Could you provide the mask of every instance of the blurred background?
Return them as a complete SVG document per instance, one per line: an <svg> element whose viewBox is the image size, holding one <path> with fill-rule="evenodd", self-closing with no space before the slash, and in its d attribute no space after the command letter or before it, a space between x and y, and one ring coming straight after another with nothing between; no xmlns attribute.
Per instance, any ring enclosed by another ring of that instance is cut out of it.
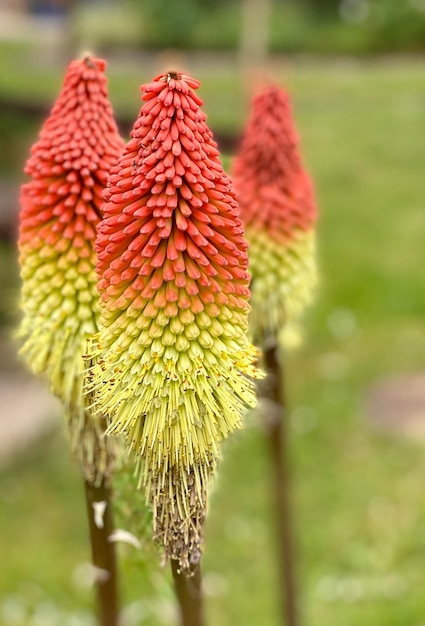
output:
<svg viewBox="0 0 425 626"><path fill-rule="evenodd" d="M22 169L42 123L60 89L65 68L71 58L87 50L107 60L111 100L123 135L127 136L140 107L139 85L165 70L182 68L200 80L204 108L228 169L247 117L254 76L263 70L290 93L305 166L314 180L320 213L318 232L321 284L314 304L305 317L305 345L286 358L294 512L298 560L297 568L303 626L425 626L425 506L423 485L425 473L425 298L424 279L425 0L140 0L106 1L0 0L0 555L0 626L88 626L93 623L86 521L80 476L70 461L58 403L49 394L43 382L32 379L20 363L13 334L19 319L19 283L15 240ZM258 415L249 415L246 429L226 442L223 461L211 502L204 561L205 585L210 623L218 625L272 626L279 623L267 455ZM174 600L168 571L158 567L158 555L145 539L141 549L119 545L127 626L170 624L173 618ZM124 475L118 478L117 491L123 496L116 513L119 526L136 533L150 524L141 499ZM134 498L136 514L132 514L127 498Z"/></svg>

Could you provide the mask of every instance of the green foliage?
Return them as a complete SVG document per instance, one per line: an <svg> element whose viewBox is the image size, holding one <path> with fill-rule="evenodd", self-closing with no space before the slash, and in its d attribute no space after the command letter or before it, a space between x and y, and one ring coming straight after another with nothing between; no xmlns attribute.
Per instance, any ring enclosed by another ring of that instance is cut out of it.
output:
<svg viewBox="0 0 425 626"><path fill-rule="evenodd" d="M422 0L414 0L410 2L401 2L398 0L388 0L384 3L375 0L371 8L371 14L370 18L372 22L374 31L373 42L374 40L374 48L378 50L406 50L408 51L423 50L425 45L425 2Z"/></svg>
<svg viewBox="0 0 425 626"><path fill-rule="evenodd" d="M319 53L376 52L396 50L423 50L425 45L425 0L286 0L273 3L271 25L271 48L277 52L310 52ZM149 0L142 3L137 0L131 0L126 27L126 10L120 10L120 18L110 20L110 45L124 44L156 49L205 49L210 50L237 49L240 35L242 1L180 0L171 3L164 0ZM95 18L81 23L85 33L91 28L95 39L102 28L104 32L103 39L109 31L101 26L107 19L109 9L105 8L104 17L100 23ZM119 36L119 32L127 33L126 37ZM86 8L85 13L89 16L91 11Z"/></svg>
<svg viewBox="0 0 425 626"><path fill-rule="evenodd" d="M14 248L8 243L1 241L0 244L0 291L2 295L0 299L0 334L2 328L11 326L16 323L18 303L19 299L19 292L17 284L18 266ZM0 343L1 341L1 333L0 335ZM0 347L0 355L1 353L1 345Z"/></svg>
<svg viewBox="0 0 425 626"><path fill-rule="evenodd" d="M123 50L238 50L242 17L242 0L178 0L174 2L163 0L126 0L119 4L94 2L80 3L72 27L74 42L78 50L89 48L100 52L114 49ZM270 26L270 45L272 51L282 53L314 53L318 54L377 53L396 51L423 51L425 47L425 0L276 0L272 6L272 16ZM3 59L0 49L0 64L8 60L7 54ZM102 20L98 18L101 3ZM19 83L19 72L14 79Z"/></svg>
<svg viewBox="0 0 425 626"><path fill-rule="evenodd" d="M180 0L177 2L167 2L167 0L150 0L144 4L143 9L146 22L146 32L148 40L161 39L167 45L164 47L191 47L193 36L199 22L203 18L205 11L203 5L195 0Z"/></svg>
<svg viewBox="0 0 425 626"><path fill-rule="evenodd" d="M128 0L121 0L121 3L87 2L78 2L73 25L74 32L73 34L80 49L98 50L106 50L118 47L122 49L139 47L143 40L143 25L138 9Z"/></svg>
<svg viewBox="0 0 425 626"><path fill-rule="evenodd" d="M137 537L141 539L148 545L151 534L152 515L150 510L145 503L145 498L143 492L137 489L137 485L138 479L136 475L134 464L128 461L124 465L117 470L114 479L114 497L116 501L116 525Z"/></svg>
<svg viewBox="0 0 425 626"><path fill-rule="evenodd" d="M0 171L4 173L8 173L12 175L16 174L16 168L17 164L21 163L27 152L28 148L28 137L32 135L36 137L41 123L41 119L21 115L15 111L1 112L0 119L0 135L1 139L0 162Z"/></svg>
<svg viewBox="0 0 425 626"><path fill-rule="evenodd" d="M142 4L136 0L133 5L139 10L141 22L143 23L143 47L163 49L232 49L237 45L239 25L240 10L237 2L230 2L207 0L200 2L196 0L181 0L171 3L164 0L150 0Z"/></svg>

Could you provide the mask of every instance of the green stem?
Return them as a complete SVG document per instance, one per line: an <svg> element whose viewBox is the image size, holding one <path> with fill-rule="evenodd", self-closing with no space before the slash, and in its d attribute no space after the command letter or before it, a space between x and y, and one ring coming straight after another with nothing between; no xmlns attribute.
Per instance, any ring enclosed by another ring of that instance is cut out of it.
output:
<svg viewBox="0 0 425 626"><path fill-rule="evenodd" d="M102 481L98 487L85 479L84 483L92 555L92 563L95 568L99 626L119 626L119 620L117 572L115 544L109 540L113 530L112 497L111 488ZM103 514L101 510L96 511L96 507L105 507Z"/></svg>
<svg viewBox="0 0 425 626"><path fill-rule="evenodd" d="M201 581L201 571L199 563L194 569L192 575L187 576L179 571L179 565L177 560L171 559L171 566L173 577L175 591L179 606L180 618L180 622L181 626L204 626L203 609L203 601Z"/></svg>
<svg viewBox="0 0 425 626"><path fill-rule="evenodd" d="M298 617L297 594L294 560L294 543L292 525L292 510L290 498L290 477L288 457L288 428L287 409L284 385L284 373L277 344L264 349L264 358L267 377L265 384L265 390L268 403L265 422L271 461L272 481L276 518L281 595L281 610L283 622L287 626L297 626L299 622Z"/></svg>

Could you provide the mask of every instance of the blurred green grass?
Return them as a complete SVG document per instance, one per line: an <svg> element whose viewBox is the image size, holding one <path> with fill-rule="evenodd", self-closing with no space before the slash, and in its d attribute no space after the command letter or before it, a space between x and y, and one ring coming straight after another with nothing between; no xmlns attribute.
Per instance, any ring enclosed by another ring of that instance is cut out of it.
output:
<svg viewBox="0 0 425 626"><path fill-rule="evenodd" d="M365 411L365 393L375 381L398 372L414 372L424 369L425 351L424 315L425 305L422 272L425 262L423 239L423 138L425 127L423 66L410 58L391 62L283 62L275 68L279 79L290 90L305 163L314 178L321 213L318 230L321 282L316 301L305 318L306 340L302 349L286 358L288 396L291 409L291 448L298 541L300 592L305 626L357 626L362 623L390 626L418 625L424 621L423 603L425 544L425 505L423 501L424 443L401 439L379 432L372 426ZM76 610L89 611L91 592L78 584L78 566L89 559L81 489L76 471L68 461L66 443L61 431L56 431L38 447L0 472L0 531L3 566L0 570L0 610L25 612L27 607L53 606L62 612L62 624ZM273 571L273 533L267 479L267 458L256 416L249 416L247 429L227 442L219 478L211 500L204 565L207 580L209 623L220 625L272 626L278 622ZM121 552L125 602L143 601L135 608L146 617L134 623L154 626L170 622L168 610L172 597L167 570L158 570L152 549L145 555L123 546ZM247 109L245 85L229 69L210 66L197 73L209 121L214 130L240 132ZM151 78L144 71L120 71L111 59L110 87L113 106L129 117L139 111L138 84ZM42 90L32 68L27 66L28 76L21 85L0 73L0 88L36 94L45 101L57 92L57 71L45 79Z"/></svg>

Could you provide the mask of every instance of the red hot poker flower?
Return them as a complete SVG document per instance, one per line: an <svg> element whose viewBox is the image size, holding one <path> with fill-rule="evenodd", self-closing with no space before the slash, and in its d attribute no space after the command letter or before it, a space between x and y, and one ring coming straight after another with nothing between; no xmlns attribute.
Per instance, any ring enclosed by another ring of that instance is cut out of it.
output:
<svg viewBox="0 0 425 626"><path fill-rule="evenodd" d="M87 57L73 62L68 67L61 92L33 148L25 170L32 180L22 186L19 247L22 279L22 306L24 314L19 334L25 338L22 352L34 373L47 373L53 391L63 401L69 419L72 444L74 448L90 442L80 442L80 429L84 428L85 404L82 391L83 358L87 336L96 332L99 308L96 282L94 242L101 215L104 188L112 165L116 163L123 148L108 97L104 61Z"/></svg>
<svg viewBox="0 0 425 626"><path fill-rule="evenodd" d="M238 154L233 165L233 179L250 248L250 270L252 274L252 291L250 325L255 340L262 343L265 338L280 335L282 340L294 339L294 326L301 311L310 300L312 288L316 281L315 243L314 228L316 217L316 207L311 180L302 165L298 147L298 138L295 130L288 94L276 86L269 86L254 99L251 113Z"/></svg>
<svg viewBox="0 0 425 626"><path fill-rule="evenodd" d="M253 365L257 353L246 339L249 291L247 248L232 187L222 167L217 148L200 107L202 102L194 92L200 83L183 74L169 73L142 87L144 104L132 131L131 138L109 180L106 193L105 218L100 227L97 241L99 285L102 305L100 333L92 348L98 351L99 366L92 372L98 407L110 417L110 433L123 433L130 448L140 455L142 467L141 477L154 511L156 537L162 541L166 554L180 561L180 566L186 570L199 559L206 505L208 480L217 463L220 441L241 425L241 414L256 402L252 378L258 375Z"/></svg>

